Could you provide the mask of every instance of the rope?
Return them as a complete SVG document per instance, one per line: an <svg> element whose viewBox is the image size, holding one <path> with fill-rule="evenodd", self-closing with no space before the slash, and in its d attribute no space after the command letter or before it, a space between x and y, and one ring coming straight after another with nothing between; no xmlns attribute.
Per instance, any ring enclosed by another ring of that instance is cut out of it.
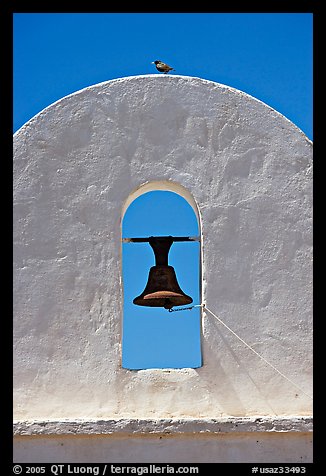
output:
<svg viewBox="0 0 326 476"><path fill-rule="evenodd" d="M200 304L198 305L194 305L190 307L181 308L177 309L169 309L169 312L172 312L186 310L190 310L196 307L202 307L205 309L214 317L230 332L248 348L263 361L268 365L276 372L289 382L304 394L312 400L313 400L313 397L307 393L299 386L293 381L279 370L272 364L268 361L254 349L248 344L228 326L215 314L208 308L207 308L205 304Z"/></svg>
<svg viewBox="0 0 326 476"><path fill-rule="evenodd" d="M272 364L269 362L254 349L248 344L239 336L228 326L217 316L209 309L203 303L202 307L204 308L213 316L230 332L255 354L268 365L275 371L294 386L311 399L313 400L313 397L307 393L299 386L288 377L279 370Z"/></svg>
<svg viewBox="0 0 326 476"><path fill-rule="evenodd" d="M187 310L191 310L196 307L200 307L204 306L200 304L198 305L194 305L189 307L185 307L176 309L170 308L168 310L169 312L173 312Z"/></svg>

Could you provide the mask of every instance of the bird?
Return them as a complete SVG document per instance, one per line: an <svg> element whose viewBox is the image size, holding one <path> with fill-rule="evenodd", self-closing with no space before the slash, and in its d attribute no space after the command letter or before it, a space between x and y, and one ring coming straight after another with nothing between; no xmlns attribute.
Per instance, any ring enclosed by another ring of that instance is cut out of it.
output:
<svg viewBox="0 0 326 476"><path fill-rule="evenodd" d="M165 74L170 73L168 72L172 70L175 71L174 68L171 67L167 64L161 61L157 60L153 62L150 64L155 64L156 68L159 72L163 72Z"/></svg>

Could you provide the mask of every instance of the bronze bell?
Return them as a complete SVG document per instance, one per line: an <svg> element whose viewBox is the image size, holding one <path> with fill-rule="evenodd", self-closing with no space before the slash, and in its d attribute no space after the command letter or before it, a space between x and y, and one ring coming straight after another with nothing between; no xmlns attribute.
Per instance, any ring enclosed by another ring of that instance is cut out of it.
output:
<svg viewBox="0 0 326 476"><path fill-rule="evenodd" d="M144 291L137 297L133 301L134 304L142 306L157 307L163 307L166 309L170 309L174 306L178 306L192 303L192 298L184 293L179 286L176 276L174 268L168 265L168 254L174 238L170 236L168 237L149 237L149 243L154 252L155 258L155 266L151 267L149 273L148 281Z"/></svg>

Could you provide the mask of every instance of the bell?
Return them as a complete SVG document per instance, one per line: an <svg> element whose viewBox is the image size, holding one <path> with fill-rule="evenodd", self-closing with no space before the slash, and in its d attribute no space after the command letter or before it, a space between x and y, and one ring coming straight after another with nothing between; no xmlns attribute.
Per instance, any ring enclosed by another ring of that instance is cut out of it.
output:
<svg viewBox="0 0 326 476"><path fill-rule="evenodd" d="M148 281L144 291L137 297L133 301L134 304L142 306L157 307L163 307L166 309L170 309L174 306L178 306L192 303L192 298L184 293L178 284L174 268L168 265L168 253L173 241L173 237L150 237L149 242L154 252L156 261L155 266L151 267L149 273Z"/></svg>

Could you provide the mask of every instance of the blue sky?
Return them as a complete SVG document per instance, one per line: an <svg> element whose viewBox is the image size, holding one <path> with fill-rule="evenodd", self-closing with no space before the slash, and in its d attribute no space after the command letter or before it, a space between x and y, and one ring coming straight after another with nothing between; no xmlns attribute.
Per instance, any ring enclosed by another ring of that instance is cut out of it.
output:
<svg viewBox="0 0 326 476"><path fill-rule="evenodd" d="M166 62L176 69L175 74L198 77L225 84L245 92L264 102L288 118L312 140L312 106L313 92L312 63L313 15L308 13L45 13L15 13L14 18L14 131L47 106L67 95L94 84L121 77L157 73L152 61L158 59ZM123 244L124 306L123 361L125 366L131 368L160 367L196 367L201 364L200 347L200 312L198 308L188 311L170 313L163 309L147 309L132 304L132 299L144 290L150 266L154 265L153 252L148 244ZM129 206L123 225L123 236L178 235L198 235L196 219L191 207L177 195L166 192L156 192L141 197ZM174 266L181 289L193 297L195 303L199 303L199 243L173 243L170 253L170 264ZM170 209L178 219L171 220Z"/></svg>
<svg viewBox="0 0 326 476"><path fill-rule="evenodd" d="M66 95L93 84L120 77L156 73L155 67L150 62L157 59L167 62L175 68L175 74L194 76L222 83L243 91L261 100L290 119L312 140L312 13L96 13L15 13L14 18L14 132L42 109Z"/></svg>

